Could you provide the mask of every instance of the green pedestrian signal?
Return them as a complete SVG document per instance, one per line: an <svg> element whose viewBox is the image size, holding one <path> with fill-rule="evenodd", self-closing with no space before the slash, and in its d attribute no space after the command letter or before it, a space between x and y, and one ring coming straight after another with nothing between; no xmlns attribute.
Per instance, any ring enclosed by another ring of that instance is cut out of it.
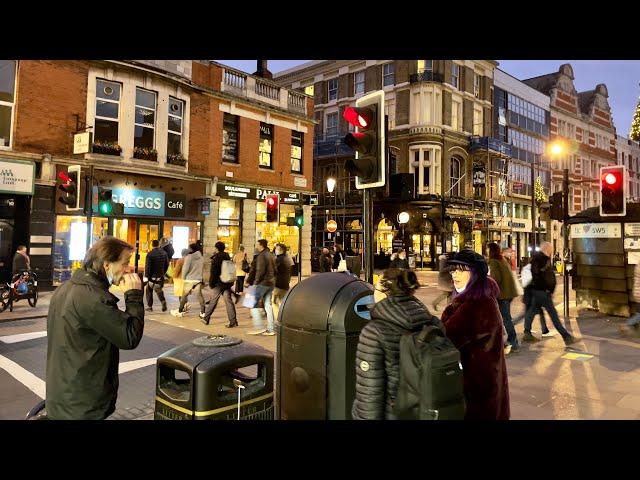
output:
<svg viewBox="0 0 640 480"><path fill-rule="evenodd" d="M304 225L304 212L302 207L295 207L295 222L296 226L301 227Z"/></svg>

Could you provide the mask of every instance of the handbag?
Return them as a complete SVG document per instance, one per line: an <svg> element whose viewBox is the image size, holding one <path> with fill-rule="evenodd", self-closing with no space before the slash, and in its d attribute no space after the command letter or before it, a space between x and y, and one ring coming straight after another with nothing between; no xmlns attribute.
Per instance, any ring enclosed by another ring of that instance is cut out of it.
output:
<svg viewBox="0 0 640 480"><path fill-rule="evenodd" d="M516 292L518 297L524 294L524 290L514 271L510 269L509 269L513 278Z"/></svg>
<svg viewBox="0 0 640 480"><path fill-rule="evenodd" d="M173 277L173 265L170 263L166 273L166 276L171 277Z"/></svg>
<svg viewBox="0 0 640 480"><path fill-rule="evenodd" d="M257 295L257 285L252 285L247 288L243 301L242 306L249 308L256 308L258 303L259 299Z"/></svg>
<svg viewBox="0 0 640 480"><path fill-rule="evenodd" d="M182 278L176 277L174 280L174 295L179 296L177 297L182 297L184 290L184 281Z"/></svg>
<svg viewBox="0 0 640 480"><path fill-rule="evenodd" d="M250 271L250 265L246 258L246 254L244 258L243 258L241 270L247 273Z"/></svg>

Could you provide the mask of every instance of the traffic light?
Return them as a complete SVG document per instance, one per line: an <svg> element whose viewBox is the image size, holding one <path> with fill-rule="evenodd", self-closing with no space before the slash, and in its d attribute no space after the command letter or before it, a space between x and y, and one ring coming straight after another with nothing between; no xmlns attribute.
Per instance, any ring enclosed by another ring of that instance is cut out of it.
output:
<svg viewBox="0 0 640 480"><path fill-rule="evenodd" d="M104 216L117 215L124 215L124 205L120 203L115 203L112 198L113 194L112 190L101 187L98 187L98 210L99 214Z"/></svg>
<svg viewBox="0 0 640 480"><path fill-rule="evenodd" d="M623 165L616 166L600 167L600 185L602 197L601 196L600 216L622 216L626 215L626 170Z"/></svg>
<svg viewBox="0 0 640 480"><path fill-rule="evenodd" d="M303 208L301 207L295 207L295 225L301 228L304 224L304 217Z"/></svg>
<svg viewBox="0 0 640 480"><path fill-rule="evenodd" d="M58 187L65 195L60 196L58 199L61 203L65 205L67 210L78 210L80 207L80 183L79 185L80 171L81 167L79 165L75 165L69 167L67 172L61 171L59 172L58 177L62 182Z"/></svg>
<svg viewBox="0 0 640 480"><path fill-rule="evenodd" d="M344 138L343 142L355 151L355 158L346 161L345 168L348 172L356 176L356 189L363 189L383 186L386 182L386 130L384 110L384 92L380 90L357 99L355 107L347 107L343 114L344 119L356 128L355 132L347 134Z"/></svg>
<svg viewBox="0 0 640 480"><path fill-rule="evenodd" d="M564 220L563 209L563 192L559 191L554 193L549 200L550 206L549 213L549 217L553 220L562 221Z"/></svg>
<svg viewBox="0 0 640 480"><path fill-rule="evenodd" d="M279 222L279 194L270 194L266 196L266 222L270 223Z"/></svg>

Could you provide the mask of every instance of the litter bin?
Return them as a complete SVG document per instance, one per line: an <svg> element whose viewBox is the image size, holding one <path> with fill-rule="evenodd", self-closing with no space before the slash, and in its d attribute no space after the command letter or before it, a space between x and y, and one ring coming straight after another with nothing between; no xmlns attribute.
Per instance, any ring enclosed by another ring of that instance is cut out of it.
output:
<svg viewBox="0 0 640 480"><path fill-rule="evenodd" d="M276 419L307 419L312 420L351 419L351 410L355 395L355 357L360 331L371 317L367 305L375 303L372 286L346 273L322 273L311 276L293 287L284 298L276 324L277 336L276 401Z"/></svg>
<svg viewBox="0 0 640 480"><path fill-rule="evenodd" d="M260 346L244 342L239 339L222 335L211 335L198 338L164 353L157 360L155 419L178 420L269 420L273 419L273 401L274 367L273 354Z"/></svg>

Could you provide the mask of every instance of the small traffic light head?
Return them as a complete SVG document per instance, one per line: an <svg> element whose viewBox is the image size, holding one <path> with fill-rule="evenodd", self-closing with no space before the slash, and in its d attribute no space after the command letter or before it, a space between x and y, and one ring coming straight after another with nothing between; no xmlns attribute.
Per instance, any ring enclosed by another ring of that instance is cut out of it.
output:
<svg viewBox="0 0 640 480"><path fill-rule="evenodd" d="M271 194L266 196L266 222L271 223L279 222L279 198L278 194Z"/></svg>
<svg viewBox="0 0 640 480"><path fill-rule="evenodd" d="M624 166L618 165L619 166L601 167L600 176L600 184L602 199L600 207L600 216L622 216L626 215L626 178Z"/></svg>
<svg viewBox="0 0 640 480"><path fill-rule="evenodd" d="M608 185L612 185L612 186L616 184L618 180L616 176L615 175L611 173L607 173L605 176L605 181Z"/></svg>
<svg viewBox="0 0 640 480"><path fill-rule="evenodd" d="M295 226L302 227L304 224L304 212L302 207L295 207Z"/></svg>
<svg viewBox="0 0 640 480"><path fill-rule="evenodd" d="M78 208L78 185L77 185L79 169L77 170L69 170L69 172L59 171L58 178L63 181L58 187L61 191L67 194L58 198L58 199L62 204L66 205L67 209L74 208Z"/></svg>
<svg viewBox="0 0 640 480"><path fill-rule="evenodd" d="M343 113L343 117L351 124L360 129L365 129L370 128L374 124L375 120L375 109L369 108L365 108L347 107Z"/></svg>

